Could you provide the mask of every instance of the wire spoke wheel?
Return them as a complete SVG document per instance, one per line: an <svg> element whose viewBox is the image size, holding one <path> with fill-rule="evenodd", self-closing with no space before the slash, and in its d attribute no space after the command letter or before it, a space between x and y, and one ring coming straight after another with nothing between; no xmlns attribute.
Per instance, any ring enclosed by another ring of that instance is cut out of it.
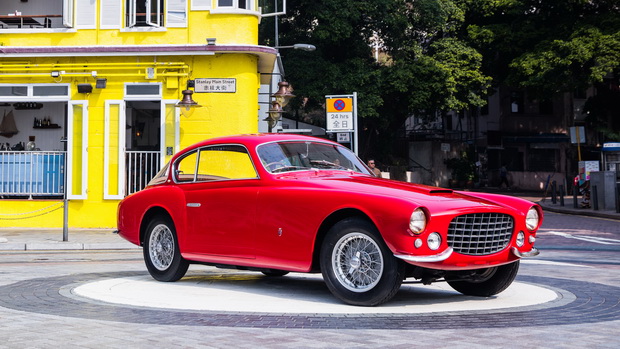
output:
<svg viewBox="0 0 620 349"><path fill-rule="evenodd" d="M337 243L332 255L332 264L339 282L347 289L354 292L363 292L374 287L379 281L383 272L383 257L379 247L374 240L363 234L357 233L350 233L341 238Z"/></svg>
<svg viewBox="0 0 620 349"><path fill-rule="evenodd" d="M146 230L143 246L143 253L146 266L149 272L154 279L161 281L169 282L178 280L184 276L189 266L189 262L182 257L177 239L175 225L169 217L155 217L149 223Z"/></svg>
<svg viewBox="0 0 620 349"><path fill-rule="evenodd" d="M154 267L161 271L168 269L173 262L175 249L174 237L172 231L164 224L160 224L155 227L150 235L149 244L149 255Z"/></svg>

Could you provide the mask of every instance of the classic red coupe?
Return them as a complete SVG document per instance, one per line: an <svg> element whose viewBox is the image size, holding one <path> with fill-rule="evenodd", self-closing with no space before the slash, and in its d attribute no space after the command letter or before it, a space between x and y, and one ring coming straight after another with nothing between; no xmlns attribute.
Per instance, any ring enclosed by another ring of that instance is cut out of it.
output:
<svg viewBox="0 0 620 349"><path fill-rule="evenodd" d="M465 192L378 178L347 148L331 141L299 135L262 134L234 136L203 141L181 151L154 177L145 189L125 198L118 207L118 232L125 239L142 247L146 266L153 278L162 281L175 281L183 277L191 263L196 263L259 271L268 276L282 276L290 272L321 272L330 291L343 302L355 305L372 306L384 303L395 295L406 278L414 278L425 284L445 280L452 288L466 295L491 296L503 291L512 283L518 271L520 258L538 255L538 251L534 246L536 232L542 222L542 210L537 204L518 198L484 193Z"/></svg>

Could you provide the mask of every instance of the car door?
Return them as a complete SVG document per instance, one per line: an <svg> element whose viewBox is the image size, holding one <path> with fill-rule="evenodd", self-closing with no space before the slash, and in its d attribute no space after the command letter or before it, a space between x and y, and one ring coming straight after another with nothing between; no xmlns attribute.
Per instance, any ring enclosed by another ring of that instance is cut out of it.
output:
<svg viewBox="0 0 620 349"><path fill-rule="evenodd" d="M256 204L259 182L255 169L245 147L233 144L204 147L180 160L175 175L180 187L185 194L188 230L183 249L185 253L241 258L255 258L255 236Z"/></svg>

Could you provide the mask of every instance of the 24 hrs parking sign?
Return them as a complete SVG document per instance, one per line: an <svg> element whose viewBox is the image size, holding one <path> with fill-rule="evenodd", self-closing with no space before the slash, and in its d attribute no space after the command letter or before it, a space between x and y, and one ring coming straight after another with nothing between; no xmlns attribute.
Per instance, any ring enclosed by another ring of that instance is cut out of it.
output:
<svg viewBox="0 0 620 349"><path fill-rule="evenodd" d="M353 122L353 98L326 98L326 105L327 119L326 121L327 131L347 131L352 132L354 127Z"/></svg>

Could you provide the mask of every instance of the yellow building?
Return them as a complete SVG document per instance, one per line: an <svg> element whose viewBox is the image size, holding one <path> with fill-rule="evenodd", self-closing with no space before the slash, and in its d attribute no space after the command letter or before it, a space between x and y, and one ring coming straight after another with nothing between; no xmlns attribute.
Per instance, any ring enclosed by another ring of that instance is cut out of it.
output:
<svg viewBox="0 0 620 349"><path fill-rule="evenodd" d="M38 1L0 1L0 227L63 227L63 198L66 192L68 200L68 226L72 228L115 227L117 202L126 195L141 189L170 156L181 149L203 139L230 134L258 132L259 86L270 78L277 52L272 48L258 45L258 26L261 15L257 0L54 0ZM186 89L194 91L193 98L199 105L190 117L182 116L176 104Z"/></svg>

